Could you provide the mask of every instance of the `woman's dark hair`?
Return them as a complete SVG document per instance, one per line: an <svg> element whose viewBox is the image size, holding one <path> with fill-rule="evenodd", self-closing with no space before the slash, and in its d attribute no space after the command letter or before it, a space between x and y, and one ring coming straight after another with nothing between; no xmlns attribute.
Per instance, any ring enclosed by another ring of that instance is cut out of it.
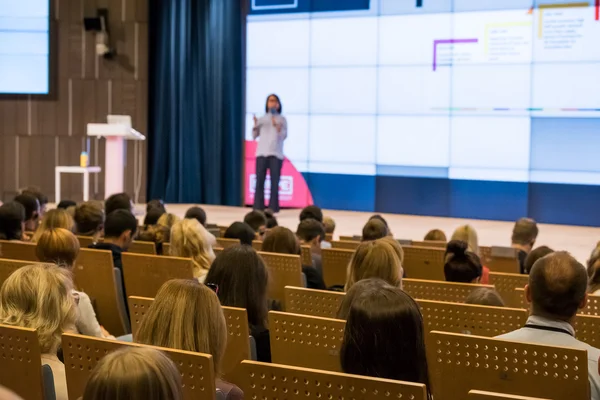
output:
<svg viewBox="0 0 600 400"><path fill-rule="evenodd" d="M61 200L59 204L58 202L57 208L59 209L63 209L65 210L73 206L77 206L77 204L75 201L69 200Z"/></svg>
<svg viewBox="0 0 600 400"><path fill-rule="evenodd" d="M228 227L224 234L224 238L231 239L239 239L242 245L252 246L252 243L255 237L255 233L253 229L247 224L243 222L235 222Z"/></svg>
<svg viewBox="0 0 600 400"><path fill-rule="evenodd" d="M218 297L223 306L246 308L249 324L258 327L267 328L268 304L267 300L268 272L263 260L251 246L233 246L222 251L215 259L206 277L205 282L218 285Z"/></svg>
<svg viewBox="0 0 600 400"><path fill-rule="evenodd" d="M267 252L284 254L299 255L301 254L301 246L295 234L289 229L285 227L278 226L268 232L262 244L262 251Z"/></svg>
<svg viewBox="0 0 600 400"><path fill-rule="evenodd" d="M154 207L156 208L151 208L148 210L146 215L144 219L144 225L155 225L157 224L159 219L162 215L166 213L165 209L164 208Z"/></svg>
<svg viewBox="0 0 600 400"><path fill-rule="evenodd" d="M471 283L482 275L482 267L480 259L475 253L468 251L468 244L465 242L457 240L451 240L447 246L445 256L446 261L444 267L444 271L445 277L447 282Z"/></svg>
<svg viewBox="0 0 600 400"><path fill-rule="evenodd" d="M14 201L20 203L24 207L25 211L25 221L36 219L40 216L38 214L40 206L39 201L34 195L28 193L24 193L15 197Z"/></svg>
<svg viewBox="0 0 600 400"><path fill-rule="evenodd" d="M202 226L206 226L207 218L206 212L200 207L196 206L193 206L187 210L184 218L187 219L193 219L191 218L198 220Z"/></svg>
<svg viewBox="0 0 600 400"><path fill-rule="evenodd" d="M155 199L150 201L149 201L146 206L146 212L149 213L150 211L154 209L158 209L162 211L162 213L167 213L166 208L162 199Z"/></svg>
<svg viewBox="0 0 600 400"><path fill-rule="evenodd" d="M278 222L275 216L274 215L272 210L266 209L264 212L267 219L266 229L271 229L277 226L278 226Z"/></svg>
<svg viewBox="0 0 600 400"><path fill-rule="evenodd" d="M348 316L340 352L342 370L346 373L419 383L423 383L429 388L428 368L425 349L423 319L418 305L410 296L398 288L387 286L374 291L367 291L356 297L352 302Z"/></svg>
<svg viewBox="0 0 600 400"><path fill-rule="evenodd" d="M265 112L267 113L269 112L268 101L270 97L275 97L278 102L279 106L278 110L278 114L282 114L282 104L278 95L274 94L269 94L266 99L265 108Z"/></svg>
<svg viewBox="0 0 600 400"><path fill-rule="evenodd" d="M21 240L23 232L22 231L22 225L25 221L25 217L26 213L25 208L21 203L14 201L8 202L0 206L0 240Z"/></svg>
<svg viewBox="0 0 600 400"><path fill-rule="evenodd" d="M338 309L336 316L337 319L346 320L348 317L353 301L358 297L363 295L370 295L371 293L379 291L383 288L392 286L384 280L375 278L361 280L352 286L346 293L343 300Z"/></svg>

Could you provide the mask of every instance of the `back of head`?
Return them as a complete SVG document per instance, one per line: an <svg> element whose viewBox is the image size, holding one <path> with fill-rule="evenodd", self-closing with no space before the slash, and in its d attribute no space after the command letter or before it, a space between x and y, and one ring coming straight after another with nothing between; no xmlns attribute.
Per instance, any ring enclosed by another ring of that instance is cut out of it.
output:
<svg viewBox="0 0 600 400"><path fill-rule="evenodd" d="M301 212L299 216L299 220L302 221L306 219L314 219L322 223L323 221L323 213L320 207L319 207L315 205L312 205L305 207Z"/></svg>
<svg viewBox="0 0 600 400"><path fill-rule="evenodd" d="M62 209L66 210L68 208L72 206L77 206L77 204L75 201L69 200L62 200L58 203L57 208L58 209Z"/></svg>
<svg viewBox="0 0 600 400"><path fill-rule="evenodd" d="M197 206L193 206L187 210L184 218L187 219L196 219L201 225L206 226L207 220L207 216L205 212L202 208Z"/></svg>
<svg viewBox="0 0 600 400"><path fill-rule="evenodd" d="M383 216L379 214L374 214L376 215L372 215L369 219L369 221L372 220L378 220L384 223L385 225L388 229L389 231L389 226L387 221L383 218Z"/></svg>
<svg viewBox="0 0 600 400"><path fill-rule="evenodd" d="M176 222L171 229L170 242L170 251L172 256L188 258L192 258L197 265L194 271L194 276L199 277L205 274L204 270L208 270L214 258L214 254L211 246L207 239L208 233L204 227L195 219L185 219Z"/></svg>
<svg viewBox="0 0 600 400"><path fill-rule="evenodd" d="M93 236L104 228L105 214L104 210L99 202L89 201L77 205L74 215L74 219L76 226L76 234L84 236Z"/></svg>
<svg viewBox="0 0 600 400"><path fill-rule="evenodd" d="M88 378L82 400L183 400L182 383L181 376L174 363L165 354L158 350L146 347L124 347L104 356L98 363Z"/></svg>
<svg viewBox="0 0 600 400"><path fill-rule="evenodd" d="M533 314L551 318L567 320L575 316L586 295L587 283L587 274L584 266L566 252L554 252L539 259L533 266L530 272L528 289L531 296Z"/></svg>
<svg viewBox="0 0 600 400"><path fill-rule="evenodd" d="M49 211L45 213L31 241L36 243L41 234L46 230L56 228L61 228L66 229L69 231L73 231L74 227L74 222L72 217L64 210L58 209L54 209Z"/></svg>
<svg viewBox="0 0 600 400"><path fill-rule="evenodd" d="M384 239L380 239L375 241L361 243L355 252L348 267L347 278L345 288L347 292L358 282L364 279L374 278L378 278L383 280L389 284L396 287L401 287L402 283L402 262L397 249L393 246L389 240Z"/></svg>
<svg viewBox="0 0 600 400"><path fill-rule="evenodd" d="M14 201L12 202L8 202L0 206L0 240L21 240L23 232L23 224L25 221L25 207L20 203Z"/></svg>
<svg viewBox="0 0 600 400"><path fill-rule="evenodd" d="M138 222L135 216L129 211L121 209L118 209L107 215L104 227L105 237L108 238L119 238L124 233L131 230L131 236L133 236L137 230Z"/></svg>
<svg viewBox="0 0 600 400"><path fill-rule="evenodd" d="M44 230L39 237L36 246L36 256L41 262L52 263L56 264L62 267L71 268L73 267L79 253L80 247L79 241L73 233L62 228Z"/></svg>
<svg viewBox="0 0 600 400"><path fill-rule="evenodd" d="M432 229L434 230L430 230L426 235L425 234L424 241L441 241L446 242L447 240L445 233L441 230L437 229Z"/></svg>
<svg viewBox="0 0 600 400"><path fill-rule="evenodd" d="M478 237L476 231L472 226L468 225L464 225L457 228L454 232L451 238L451 241L461 241L466 243L469 251L478 255L479 255Z"/></svg>
<svg viewBox="0 0 600 400"><path fill-rule="evenodd" d="M530 218L522 218L515 222L513 229L512 236L511 240L513 244L525 245L529 245L533 246L537 237L539 232L536 221Z"/></svg>
<svg viewBox="0 0 600 400"><path fill-rule="evenodd" d="M215 259L206 277L206 282L218 285L218 296L222 305L233 307L246 308L248 315L248 322L254 326L266 328L267 311L267 302L268 272L263 260L251 246L233 246L222 251Z"/></svg>
<svg viewBox="0 0 600 400"><path fill-rule="evenodd" d="M335 220L329 216L324 216L323 223L325 228L325 232L328 234L333 234L335 230L336 226Z"/></svg>
<svg viewBox="0 0 600 400"><path fill-rule="evenodd" d="M446 251L446 261L444 267L445 280L449 282L468 283L477 283L482 274L482 266L479 257L474 253L468 250L468 246L466 242L458 240L453 240L448 243Z"/></svg>
<svg viewBox="0 0 600 400"><path fill-rule="evenodd" d="M126 210L133 213L133 207L131 199L126 193L117 193L119 194L114 194L108 197L105 201L105 213L107 216L114 211L119 210Z"/></svg>
<svg viewBox="0 0 600 400"><path fill-rule="evenodd" d="M262 234L261 230L265 230L267 221L265 214L261 211L255 210L246 214L244 218L244 222L250 226L255 232Z"/></svg>
<svg viewBox="0 0 600 400"><path fill-rule="evenodd" d="M325 231L324 227L322 223L314 219L308 219L304 220L300 222L297 228L297 235L302 241L306 242L310 242L317 239L319 243L325 239Z"/></svg>
<svg viewBox="0 0 600 400"><path fill-rule="evenodd" d="M383 238L389 235L389 229L385 223L378 219L372 219L367 222L363 228L362 233L362 241L371 241Z"/></svg>
<svg viewBox="0 0 600 400"><path fill-rule="evenodd" d="M155 225L159 222L160 217L166 213L163 209L159 208L150 208L152 209L148 210L146 215L144 219L144 225Z"/></svg>
<svg viewBox="0 0 600 400"><path fill-rule="evenodd" d="M48 203L48 196L47 196L43 193L39 187L34 186L30 186L21 191L22 194L28 194L33 196L37 199L39 204L41 208L44 208Z"/></svg>
<svg viewBox="0 0 600 400"><path fill-rule="evenodd" d="M378 292L383 288L393 287L381 279L374 278L370 279L364 279L356 283L346 294L337 312L336 319L347 320L351 305L356 298L365 294L369 296L374 292Z"/></svg>
<svg viewBox="0 0 600 400"><path fill-rule="evenodd" d="M152 210L158 210L162 212L163 213L167 213L166 208L163 201L160 199L156 199L149 201L146 206L146 211L147 213L151 211Z"/></svg>
<svg viewBox="0 0 600 400"><path fill-rule="evenodd" d="M496 290L489 288L484 287L482 288L478 288L472 291L467 297L465 301L466 304L481 305L487 306L504 307L505 305L503 300Z"/></svg>
<svg viewBox="0 0 600 400"><path fill-rule="evenodd" d="M412 382L429 384L424 338L423 322L419 307L413 299L399 288L387 286L376 290L367 291L355 297L350 307L340 353L342 370L346 373Z"/></svg>
<svg viewBox="0 0 600 400"><path fill-rule="evenodd" d="M14 201L20 203L25 209L25 220L34 220L38 218L39 213L40 209L40 205L38 199L34 195L27 193L23 193L15 197Z"/></svg>
<svg viewBox="0 0 600 400"><path fill-rule="evenodd" d="M53 264L34 264L17 269L5 280L0 289L0 324L36 329L42 354L55 354L59 346L63 332L73 328L78 315L76 305L72 293L73 284L70 272Z"/></svg>
<svg viewBox="0 0 600 400"><path fill-rule="evenodd" d="M531 251L527 256L524 263L524 273L529 273L529 272L537 260L553 252L553 250L546 246L539 246Z"/></svg>
<svg viewBox="0 0 600 400"><path fill-rule="evenodd" d="M278 222L272 210L268 209L264 211L266 218L267 221L266 226L267 229L271 229L277 226L278 226Z"/></svg>
<svg viewBox="0 0 600 400"><path fill-rule="evenodd" d="M287 228L278 226L267 233L262 245L262 251L266 252L286 254L299 255L301 251L301 248L298 240L295 234Z"/></svg>
<svg viewBox="0 0 600 400"><path fill-rule="evenodd" d="M255 238L255 232L247 223L243 222L235 222L227 228L224 234L224 238L231 239L236 239L240 240L241 244L251 246L253 241Z"/></svg>
<svg viewBox="0 0 600 400"><path fill-rule="evenodd" d="M210 289L196 280L185 280L177 279L166 282L159 290L152 304L140 323L136 339L138 343L202 353L212 354L216 373L219 374L222 359L227 339L227 333L225 319L217 295Z"/></svg>
<svg viewBox="0 0 600 400"><path fill-rule="evenodd" d="M587 262L588 284L588 292L593 295L596 291L600 290L600 243L598 243L596 247L592 252L590 258Z"/></svg>

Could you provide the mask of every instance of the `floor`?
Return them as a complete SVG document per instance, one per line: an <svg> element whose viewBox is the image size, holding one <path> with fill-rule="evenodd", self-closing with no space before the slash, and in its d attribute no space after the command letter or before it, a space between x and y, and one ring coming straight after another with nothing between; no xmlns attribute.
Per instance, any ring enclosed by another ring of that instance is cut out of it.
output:
<svg viewBox="0 0 600 400"><path fill-rule="evenodd" d="M421 239L432 228L442 229L449 237L455 228L467 223L473 226L478 233L479 245L494 245L509 246L513 223L497 221L477 220L390 214L383 214L396 238L403 239ZM584 263L588 258L590 253L600 239L600 228L539 224L540 233L537 241L537 245L546 245L555 250L566 250L570 252L580 261ZM335 238L339 235L360 235L363 226L372 213L324 210L324 214L332 217L336 222ZM208 222L226 226L235 221L242 221L245 214L251 209L240 207L212 206L203 206L207 213ZM282 210L277 217L279 224L295 231L298 223L299 210ZM182 217L191 204L172 204L167 206L168 211ZM143 217L145 210L145 205L138 205L135 213Z"/></svg>

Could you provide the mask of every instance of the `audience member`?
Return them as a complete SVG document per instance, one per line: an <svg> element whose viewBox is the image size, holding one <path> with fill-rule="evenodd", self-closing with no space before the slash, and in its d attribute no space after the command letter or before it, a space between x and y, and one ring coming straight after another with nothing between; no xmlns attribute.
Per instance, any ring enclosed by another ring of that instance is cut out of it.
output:
<svg viewBox="0 0 600 400"><path fill-rule="evenodd" d="M478 288L472 291L467 297L465 301L466 304L482 305L486 306L503 307L505 306L504 302L502 298L496 290L491 288L484 287L482 288Z"/></svg>
<svg viewBox="0 0 600 400"><path fill-rule="evenodd" d="M104 210L100 202L93 201L90 201L79 204L75 209L74 218L76 229L76 235L92 237L96 238L101 235L103 228L104 228L105 216Z"/></svg>
<svg viewBox="0 0 600 400"><path fill-rule="evenodd" d="M245 215L244 222L250 226L254 231L259 239L263 240L265 235L266 229L267 219L263 211L257 210L253 210Z"/></svg>
<svg viewBox="0 0 600 400"><path fill-rule="evenodd" d="M88 248L103 250L110 250L112 253L114 266L122 271L122 262L121 258L122 252L127 251L135 237L138 227L136 218L130 211L122 209L118 209L107 215L104 227L104 241L92 244Z"/></svg>
<svg viewBox="0 0 600 400"><path fill-rule="evenodd" d="M36 249L36 257L42 262L55 264L72 272L74 268L80 249L79 241L75 235L68 230L61 228L52 228L41 233L37 242ZM78 303L79 315L76 325L78 332L84 335L115 339L108 332L101 327L98 321L91 301L89 297L86 293L73 290L74 295L79 299ZM46 217L54 210L52 210L47 213Z"/></svg>
<svg viewBox="0 0 600 400"><path fill-rule="evenodd" d="M301 255L301 247L298 239L290 229L280 226L269 231L264 240L262 246L262 251L266 252L297 255ZM302 271L306 277L308 288L325 290L326 288L322 275L317 269L312 266L302 265Z"/></svg>
<svg viewBox="0 0 600 400"><path fill-rule="evenodd" d="M101 359L88 377L82 400L182 400L183 396L181 375L172 360L159 350L147 347L125 347L114 351Z"/></svg>
<svg viewBox="0 0 600 400"><path fill-rule="evenodd" d="M425 384L429 390L428 368L425 348L423 319L418 305L410 296L397 287L384 286L377 290L370 290L357 295L351 303L340 352L341 367L345 373Z"/></svg>
<svg viewBox="0 0 600 400"><path fill-rule="evenodd" d="M163 201L160 199L156 199L149 201L146 205L146 213L148 213L152 210L157 210L161 211L161 215L167 212L166 208Z"/></svg>
<svg viewBox="0 0 600 400"><path fill-rule="evenodd" d="M74 331L77 317L77 311L75 299L72 294L73 286L71 275L68 271L51 264L36 264L19 268L7 278L0 289L0 324L35 329L38 337L41 353L41 363L50 367L53 374L55 391L57 400L68 400L65 370L63 363L57 358L57 352L61 342L61 336L63 332Z"/></svg>
<svg viewBox="0 0 600 400"><path fill-rule="evenodd" d="M301 241L301 244L310 246L313 266L322 274L321 244L325 238L325 232L323 224L314 219L305 219L299 223L296 234Z"/></svg>
<svg viewBox="0 0 600 400"><path fill-rule="evenodd" d="M179 217L174 214L169 213L165 213L160 216L156 224L158 228L163 228L158 230L157 235L157 241L164 243L170 242L171 231L174 225L181 220Z"/></svg>
<svg viewBox="0 0 600 400"><path fill-rule="evenodd" d="M139 343L194 352L206 353L212 355L215 372L215 376L220 376L223 357L227 340L227 331L225 318L218 297L211 289L195 280L184 280L179 279L166 282L159 290L152 304L141 321L135 340ZM218 379L217 386L227 400L234 400L243 399L243 393L238 387Z"/></svg>
<svg viewBox="0 0 600 400"><path fill-rule="evenodd" d="M459 227L454 231L450 241L458 240L466 243L468 247L468 251L472 252L477 256L481 264L480 256L480 252L478 242L478 238L477 233L473 227L469 225L464 225ZM482 265L482 269L481 278L479 283L485 284L489 284L489 268Z"/></svg>
<svg viewBox="0 0 600 400"><path fill-rule="evenodd" d="M513 228L511 242L512 242L511 246L517 249L521 272L523 275L525 272L525 260L528 253L532 250L539 232L536 221L529 218L520 218L515 224Z"/></svg>
<svg viewBox="0 0 600 400"><path fill-rule="evenodd" d="M568 347L586 350L588 359L588 376L591 389L591 398L595 400L600 399L600 377L598 369L598 361L600 357L600 350L576 339L573 325L577 312L587 305L587 275L584 266L566 252L554 252L536 261L529 273L529 283L525 287L525 297L531 306L530 315L524 327L515 331L499 336L498 338L512 341L534 343L563 347Z"/></svg>
<svg viewBox="0 0 600 400"><path fill-rule="evenodd" d="M539 246L531 251L526 257L523 266L523 274L529 274L529 272L537 260L553 252L553 250L546 246Z"/></svg>
<svg viewBox="0 0 600 400"><path fill-rule="evenodd" d="M194 207L189 208L186 213L184 218L187 219L191 219L193 218L197 220L202 225L206 227L207 221L207 217L206 213L201 207L197 206L192 206Z"/></svg>
<svg viewBox="0 0 600 400"><path fill-rule="evenodd" d="M326 234L329 234L333 236L336 226L335 220L329 216L324 216L323 221L323 222L325 229Z"/></svg>
<svg viewBox="0 0 600 400"><path fill-rule="evenodd" d="M376 240L388 236L389 234L388 226L384 224L381 220L375 218L368 221L363 228L362 233L362 242Z"/></svg>
<svg viewBox="0 0 600 400"><path fill-rule="evenodd" d="M57 208L58 209L63 209L65 210L72 206L77 206L77 204L75 201L69 200L62 200L58 203Z"/></svg>
<svg viewBox="0 0 600 400"><path fill-rule="evenodd" d="M393 287L388 283L382 279L374 278L369 279L364 279L356 283L346 294L338 309L336 318L342 320L347 320L350 308L355 298L364 294L369 295L374 292L377 292L386 287Z"/></svg>
<svg viewBox="0 0 600 400"><path fill-rule="evenodd" d="M234 246L224 250L215 259L206 278L207 282L218 285L218 297L223 306L243 308L247 311L250 333L255 340L257 349L257 360L263 362L271 362L270 339L267 321L268 309L267 291L269 278L267 269L263 260L251 246Z"/></svg>
<svg viewBox="0 0 600 400"><path fill-rule="evenodd" d="M235 222L227 228L224 234L224 238L231 239L236 239L240 240L241 244L248 246L252 246L252 243L255 238L255 232L247 223L243 222Z"/></svg>
<svg viewBox="0 0 600 400"><path fill-rule="evenodd" d="M375 278L381 279L393 286L401 288L403 272L402 263L402 250L398 242L390 238L385 238L377 240L361 243L356 250L352 258L348 267L347 278L345 286L346 293L358 282L364 279Z"/></svg>
<svg viewBox="0 0 600 400"><path fill-rule="evenodd" d="M376 215L372 215L369 219L369 221L372 220L378 220L384 223L388 230L390 236L393 236L393 234L392 234L387 221L383 218L383 216L379 214L374 214Z"/></svg>
<svg viewBox="0 0 600 400"><path fill-rule="evenodd" d="M137 238L137 240L149 242L153 242L155 245L156 251L158 255L163 255L163 239L171 235L167 232L168 228L161 226L157 224L160 217L165 214L163 210L157 207L158 208L151 208L147 213L144 219L144 223L140 229Z"/></svg>
<svg viewBox="0 0 600 400"><path fill-rule="evenodd" d="M278 226L278 222L272 210L268 209L267 208L264 212L267 220L266 227L267 230L271 229L277 226Z"/></svg>
<svg viewBox="0 0 600 400"><path fill-rule="evenodd" d="M144 219L144 225L154 225L158 224L158 222L161 216L162 216L167 213L162 209L160 208L151 208L147 213Z"/></svg>
<svg viewBox="0 0 600 400"><path fill-rule="evenodd" d="M25 209L21 203L14 201L3 204L0 208L0 240L17 241L22 241L25 229Z"/></svg>
<svg viewBox="0 0 600 400"><path fill-rule="evenodd" d="M447 239L445 234L442 230L436 229L432 229L425 235L424 240L425 241L440 241L447 242Z"/></svg>
<svg viewBox="0 0 600 400"><path fill-rule="evenodd" d="M59 209L55 209L47 212L42 218L41 222L38 227L31 240L32 242L36 243L43 232L49 229L56 228L62 228L67 230L71 232L74 230L74 223L73 219L65 210Z"/></svg>
<svg viewBox="0 0 600 400"><path fill-rule="evenodd" d="M109 215L111 213L116 210L125 210L131 212L133 215L134 206L132 201L128 194L124 193L117 193L119 194L114 194L108 197L105 201L105 215Z"/></svg>
<svg viewBox="0 0 600 400"><path fill-rule="evenodd" d="M38 201L40 207L39 214L39 218L43 217L46 211L48 202L48 197L43 193L39 187L34 186L30 186L22 190L21 194L28 194L34 196Z"/></svg>
<svg viewBox="0 0 600 400"><path fill-rule="evenodd" d="M34 232L37 228L39 222L40 214L40 207L38 199L34 196L30 194L25 193L19 195L15 197L14 201L22 204L25 209L25 232Z"/></svg>
<svg viewBox="0 0 600 400"><path fill-rule="evenodd" d="M171 231L170 246L170 255L177 257L191 258L193 262L193 275L200 283L204 282L206 276L215 257L212 247L206 240L206 230L196 219L185 219L176 222L173 226Z"/></svg>
<svg viewBox="0 0 600 400"><path fill-rule="evenodd" d="M589 260L587 262L588 284L588 293L594 295L600 295L600 241L594 250L593 250Z"/></svg>
<svg viewBox="0 0 600 400"><path fill-rule="evenodd" d="M314 219L322 223L323 221L323 213L320 207L319 207L315 205L309 205L302 209L300 214L299 216L300 222L306 219Z"/></svg>
<svg viewBox="0 0 600 400"><path fill-rule="evenodd" d="M482 272L482 267L479 257L473 252L468 250L468 246L466 242L459 240L451 240L448 244L446 249L444 271L446 281L450 282L465 283L480 283Z"/></svg>

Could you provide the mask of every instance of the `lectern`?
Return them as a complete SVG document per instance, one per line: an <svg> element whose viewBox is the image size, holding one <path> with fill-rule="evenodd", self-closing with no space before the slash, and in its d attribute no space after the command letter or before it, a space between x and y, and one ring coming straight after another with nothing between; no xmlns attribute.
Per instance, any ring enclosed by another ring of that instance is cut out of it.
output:
<svg viewBox="0 0 600 400"><path fill-rule="evenodd" d="M125 140L145 140L145 136L131 127L131 116L115 115L107 115L107 123L91 123L87 124L87 136L103 137L106 141L105 152L105 164L104 168L105 174L105 198L113 194L123 192L123 173L125 165L126 156L125 149Z"/></svg>

